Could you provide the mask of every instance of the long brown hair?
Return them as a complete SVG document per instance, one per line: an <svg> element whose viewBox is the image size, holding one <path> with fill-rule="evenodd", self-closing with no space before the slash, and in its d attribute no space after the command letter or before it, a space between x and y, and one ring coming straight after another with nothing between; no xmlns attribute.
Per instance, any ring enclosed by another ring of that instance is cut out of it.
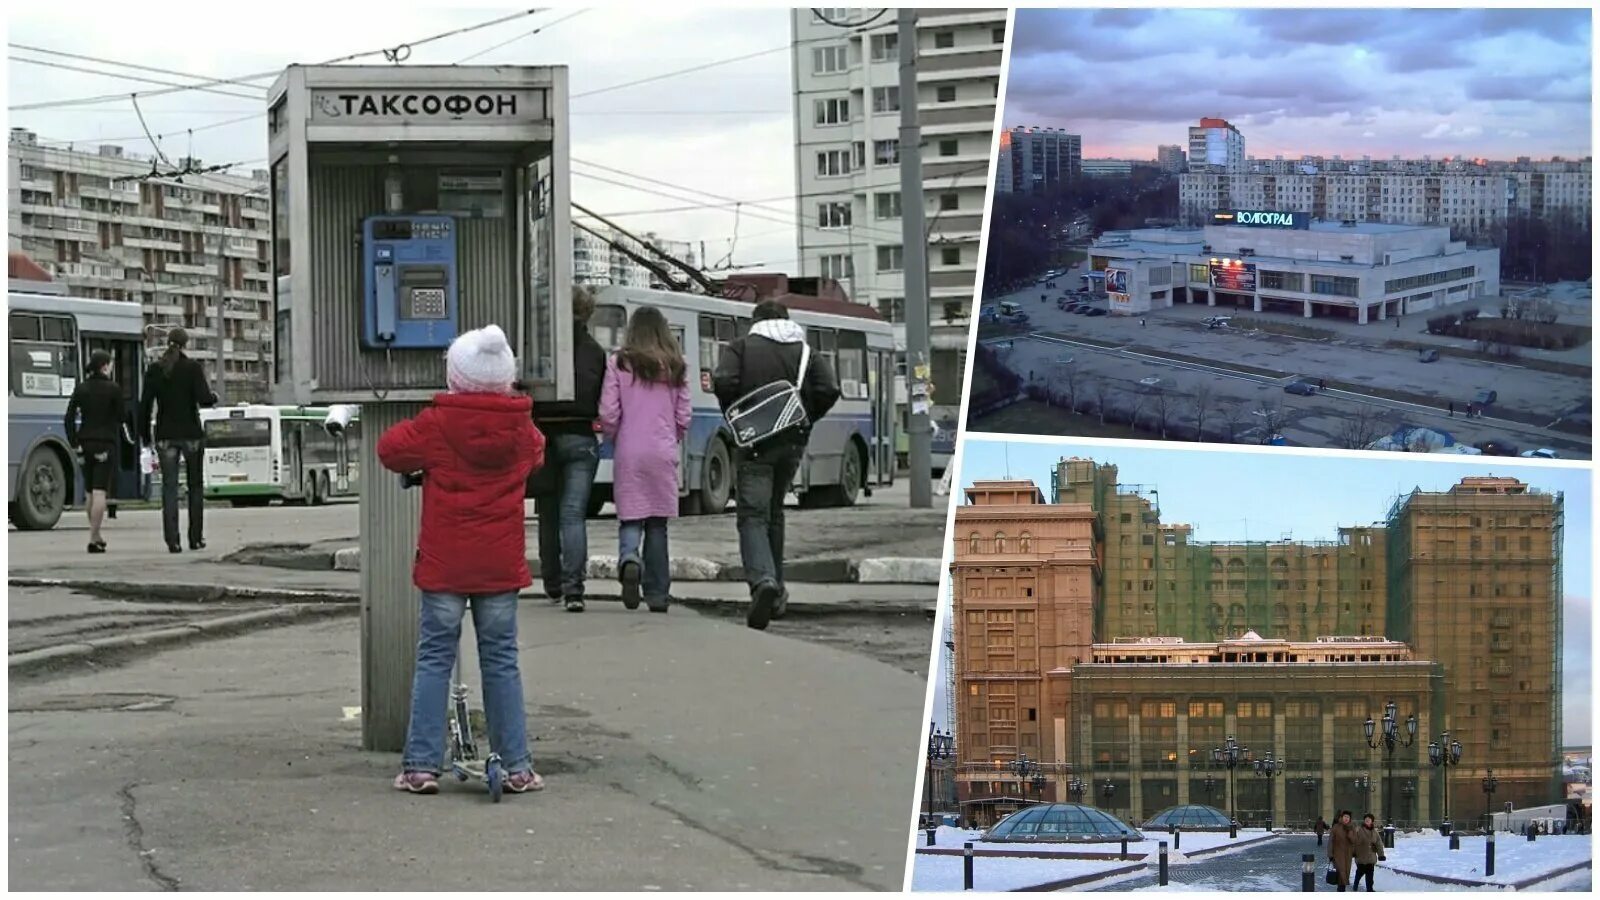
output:
<svg viewBox="0 0 1600 900"><path fill-rule="evenodd" d="M173 328L168 333L168 347L158 361L164 373L170 375L188 342L187 332L181 328Z"/></svg>
<svg viewBox="0 0 1600 900"><path fill-rule="evenodd" d="M661 311L653 306L642 306L635 310L628 323L619 355L619 367L632 373L641 380L676 385L685 384L687 366L681 349Z"/></svg>

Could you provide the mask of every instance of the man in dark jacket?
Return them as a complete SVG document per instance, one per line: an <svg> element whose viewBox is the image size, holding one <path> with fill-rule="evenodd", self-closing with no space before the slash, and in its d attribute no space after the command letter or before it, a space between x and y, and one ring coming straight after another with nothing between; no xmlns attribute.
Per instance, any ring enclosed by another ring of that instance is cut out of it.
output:
<svg viewBox="0 0 1600 900"><path fill-rule="evenodd" d="M123 415L123 392L110 376L111 356L106 350L94 350L91 356L86 379L76 387L69 401L64 420L65 435L69 444L81 457L90 530L88 553L104 553L107 545L100 534L107 507L107 497L117 470L118 446Z"/></svg>
<svg viewBox="0 0 1600 900"><path fill-rule="evenodd" d="M535 406L533 418L546 439L545 465L530 478L529 492L536 500L541 577L545 592L552 601L564 601L567 611L583 612L587 553L586 514L599 459L599 442L594 429L606 368L606 353L587 327L595 306L592 294L580 285L572 290L574 401Z"/></svg>
<svg viewBox="0 0 1600 900"><path fill-rule="evenodd" d="M809 424L823 418L839 398L841 389L830 366L819 354L812 354L799 392L809 425L779 432L763 442L739 452L736 466L737 522L742 563L753 597L746 624L755 629L764 629L772 618L782 618L787 602L783 579L784 499L803 458L810 431ZM724 346L714 374L714 390L723 411L750 392L776 381L798 382L803 345L806 340L804 329L789 319L786 307L774 300L765 300L755 306L751 333Z"/></svg>
<svg viewBox="0 0 1600 900"><path fill-rule="evenodd" d="M168 331L168 348L146 374L139 422L141 435L146 444L153 442L159 455L163 498L163 532L170 553L181 553L178 523L178 488L180 456L183 463L188 495L188 535L190 548L196 550L205 548L203 524L203 468L204 436L198 408L214 406L217 400L208 383L203 366L183 353L188 341L187 334L181 327Z"/></svg>

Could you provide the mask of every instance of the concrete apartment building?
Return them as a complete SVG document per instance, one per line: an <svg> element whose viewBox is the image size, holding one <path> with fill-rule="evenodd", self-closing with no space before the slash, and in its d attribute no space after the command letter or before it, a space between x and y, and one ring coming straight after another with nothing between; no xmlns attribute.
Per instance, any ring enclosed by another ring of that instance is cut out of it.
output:
<svg viewBox="0 0 1600 900"><path fill-rule="evenodd" d="M1102 158L1083 159L1081 166L1082 175L1087 178L1110 177L1127 177L1131 175L1134 167L1139 163L1129 160Z"/></svg>
<svg viewBox="0 0 1600 900"><path fill-rule="evenodd" d="M1474 822L1483 812L1478 780L1489 765L1501 780L1495 803L1539 804L1559 790L1562 499L1511 478L1467 477L1448 491L1401 495L1378 525L1340 528L1334 541L1194 542L1191 525L1162 523L1154 487L1118 484L1116 466L1063 458L1052 475L1051 501L1030 481L976 481L956 511L952 576L958 798L976 821L991 821L1025 798L1066 801L1069 776L1094 786L1086 802L1104 805L1103 784L1112 783L1111 809L1137 819L1186 801L1227 807L1226 772L1210 764L1210 750L1230 734L1261 757L1269 750L1287 769L1270 782L1241 770L1232 800L1246 821L1300 822L1339 806L1379 813L1389 788L1397 822L1436 822L1444 799L1440 776L1427 761L1426 744L1446 728L1464 747L1463 766L1451 774L1450 809L1455 821ZM1383 751L1369 749L1361 725L1390 702L1419 721L1415 745L1397 749L1392 783ZM1020 753L1043 763L1048 781L1040 798L1006 768Z"/></svg>
<svg viewBox="0 0 1600 900"><path fill-rule="evenodd" d="M1082 137L1059 129L1018 126L1001 131L997 166L996 192L1001 193L1028 193L1059 188L1076 180L1082 172Z"/></svg>
<svg viewBox="0 0 1600 900"><path fill-rule="evenodd" d="M1270 213L1244 208L1213 214L1212 223L1202 227L1149 228L1105 233L1089 250L1091 269L1124 271L1126 290L1111 293L1110 313L1133 316L1183 302L1262 312L1284 312L1306 318L1330 315L1364 324L1499 295L1499 251L1451 240L1449 228L1350 221L1317 221L1302 213Z"/></svg>
<svg viewBox="0 0 1600 900"><path fill-rule="evenodd" d="M153 349L161 344L165 330L181 326L190 332L189 352L213 374L217 359L217 306L219 267L224 299L220 337L225 347L226 398L231 402L267 399L272 347L270 215L266 171L247 178L218 174L190 174L179 184L173 179L139 179L150 174L152 161L127 155L120 146L101 145L94 151L43 146L32 132L14 127L8 140L8 250L25 254L76 296L141 303Z"/></svg>
<svg viewBox="0 0 1600 900"><path fill-rule="evenodd" d="M577 228L573 229L574 260L573 279L575 283L594 286L611 285L651 288L665 287L650 270L614 247L608 238L653 261L659 262L659 258L643 249L639 243L606 227L590 225L605 238ZM690 242L664 240L648 231L639 235L644 241L691 265L701 265L700 255ZM677 272L667 265L669 271Z"/></svg>
<svg viewBox="0 0 1600 900"><path fill-rule="evenodd" d="M860 27L835 27L810 9L792 10L792 25L799 275L836 278L854 301L874 306L896 325L903 349L904 292L899 151L899 49L895 9ZM959 405L994 133L994 120L1007 15L1005 9L918 9L918 105L923 142L923 198L929 241L927 257L935 405ZM820 9L821 15L840 23L862 22L874 15L872 9Z"/></svg>
<svg viewBox="0 0 1600 900"><path fill-rule="evenodd" d="M1179 145L1159 145L1157 155L1157 165L1162 172L1175 174L1185 171L1187 164L1187 155L1183 147Z"/></svg>
<svg viewBox="0 0 1600 900"><path fill-rule="evenodd" d="M1209 172L1227 175L1242 175L1247 173L1244 137L1240 131L1224 119L1207 117L1200 120L1198 125L1189 127L1188 168L1189 172Z"/></svg>

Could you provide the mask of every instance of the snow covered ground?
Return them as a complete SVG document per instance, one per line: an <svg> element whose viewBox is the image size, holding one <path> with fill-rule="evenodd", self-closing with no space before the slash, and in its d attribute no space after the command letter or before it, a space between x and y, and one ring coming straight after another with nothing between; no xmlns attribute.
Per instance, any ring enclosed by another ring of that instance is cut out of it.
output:
<svg viewBox="0 0 1600 900"><path fill-rule="evenodd" d="M1010 891L1075 877L1101 873L1137 863L1133 861L1112 861L1035 858L1010 858L978 857L974 860L974 891ZM940 891L961 892L963 888L963 857L919 854L915 857L911 887L912 891Z"/></svg>
<svg viewBox="0 0 1600 900"><path fill-rule="evenodd" d="M981 849L1035 854L1048 853L1119 853L1121 843L985 842L981 840L983 831L942 826L936 834L937 848L961 848L963 842L972 841L975 849ZM1240 829L1237 839L1230 839L1227 832L1185 832L1180 839L1181 849L1174 851L1172 835L1155 831L1136 833L1129 843L1129 855L1136 859L1147 855L1153 863L1161 840L1168 843L1170 864L1182 862L1182 854L1196 850L1209 849L1232 843L1242 843L1266 837L1265 829ZM925 832L919 832L916 845L919 849L926 846Z"/></svg>
<svg viewBox="0 0 1600 900"><path fill-rule="evenodd" d="M1484 876L1485 840L1482 836L1462 836L1460 850L1450 851L1447 838L1434 834L1425 835L1399 835L1395 848L1387 853L1387 861L1379 866L1417 874L1486 881L1497 884L1512 884L1554 872L1580 862L1592 861L1592 838L1586 835L1541 836L1532 844L1520 836L1501 834L1496 840L1496 870L1494 876Z"/></svg>

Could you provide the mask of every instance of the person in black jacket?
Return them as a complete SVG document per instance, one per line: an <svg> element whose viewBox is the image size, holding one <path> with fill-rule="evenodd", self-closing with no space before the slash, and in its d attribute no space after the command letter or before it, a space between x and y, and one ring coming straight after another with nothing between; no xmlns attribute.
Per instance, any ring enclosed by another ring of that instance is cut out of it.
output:
<svg viewBox="0 0 1600 900"><path fill-rule="evenodd" d="M208 383L203 366L182 352L188 343L187 333L180 327L168 332L168 346L164 354L147 372L141 404L140 423L141 436L147 444L153 442L159 455L162 483L163 533L170 553L181 553L178 523L178 488L180 456L183 463L188 495L188 537L191 550L205 548L203 521L203 469L204 435L199 416L200 406L214 406L217 400Z"/></svg>
<svg viewBox="0 0 1600 900"><path fill-rule="evenodd" d="M574 401L535 405L533 418L546 439L545 466L530 478L530 494L536 498L541 576L545 592L552 601L563 601L568 612L583 612L587 558L586 518L590 495L599 460L599 441L594 430L606 368L606 353L587 327L594 309L593 295L582 286L575 286L572 298L573 332Z"/></svg>
<svg viewBox="0 0 1600 900"><path fill-rule="evenodd" d="M107 497L117 470L117 453L123 415L123 392L110 376L111 356L106 350L95 350L91 355L86 379L77 385L69 401L64 419L65 434L69 445L77 451L81 459L90 528L88 553L105 553L107 545L100 534L107 508Z"/></svg>
<svg viewBox="0 0 1600 900"><path fill-rule="evenodd" d="M812 354L799 394L809 424L777 433L760 444L739 450L736 467L736 516L742 562L753 600L746 620L750 628L764 629L772 618L782 618L788 601L783 579L784 499L803 458L811 424L824 417L840 397L840 387L830 366L819 354ZM724 346L714 374L714 391L724 412L747 393L777 381L798 381L805 330L789 318L787 308L775 300L764 300L755 306L750 334Z"/></svg>

